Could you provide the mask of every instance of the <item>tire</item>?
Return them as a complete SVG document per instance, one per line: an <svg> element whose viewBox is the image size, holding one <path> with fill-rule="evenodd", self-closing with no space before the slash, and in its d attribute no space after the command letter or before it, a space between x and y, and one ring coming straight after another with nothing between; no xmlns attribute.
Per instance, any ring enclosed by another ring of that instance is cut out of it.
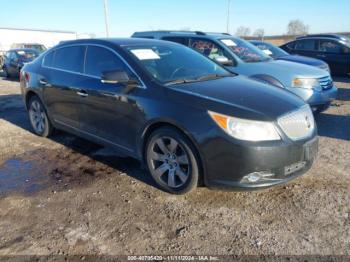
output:
<svg viewBox="0 0 350 262"><path fill-rule="evenodd" d="M185 194L195 189L197 186L199 179L199 163L195 148L189 139L180 132L173 128L169 127L165 127L156 130L151 134L146 144L145 157L149 171L151 175L159 187L165 191L174 194Z"/></svg>
<svg viewBox="0 0 350 262"><path fill-rule="evenodd" d="M38 96L33 96L30 100L28 106L28 113L31 125L33 130L36 135L43 137L48 137L53 133L54 129L48 117L46 110Z"/></svg>

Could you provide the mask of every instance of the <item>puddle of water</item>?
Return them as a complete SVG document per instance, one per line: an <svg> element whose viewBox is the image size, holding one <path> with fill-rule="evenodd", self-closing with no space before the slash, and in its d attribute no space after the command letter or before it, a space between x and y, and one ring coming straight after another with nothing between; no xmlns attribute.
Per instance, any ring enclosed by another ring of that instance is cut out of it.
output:
<svg viewBox="0 0 350 262"><path fill-rule="evenodd" d="M34 161L27 161L19 159L10 159L0 166L0 197L8 194L17 192L18 193L30 194L38 191L48 187L53 182L42 167L37 166Z"/></svg>

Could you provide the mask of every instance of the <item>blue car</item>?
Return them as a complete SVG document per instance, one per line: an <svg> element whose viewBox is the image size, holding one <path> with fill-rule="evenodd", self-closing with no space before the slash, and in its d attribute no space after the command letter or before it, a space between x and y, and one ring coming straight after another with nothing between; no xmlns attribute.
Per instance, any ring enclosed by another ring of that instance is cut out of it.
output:
<svg viewBox="0 0 350 262"><path fill-rule="evenodd" d="M326 110L329 106L332 100L336 99L337 91L329 72L321 69L310 66L282 60L274 60L248 41L223 33L210 33L187 31L151 31L147 32L135 32L132 37L164 40L178 43L189 47L208 57L214 61L224 66L231 72L246 76L252 79L284 89L289 91L300 97L309 104L314 112L320 112Z"/></svg>
<svg viewBox="0 0 350 262"><path fill-rule="evenodd" d="M327 63L321 60L313 58L297 55L291 55L282 49L270 43L266 42L253 40L254 41L250 41L250 42L272 58L276 60L282 60L299 63L303 64L317 67L321 69L328 70L326 71L330 72L330 69Z"/></svg>

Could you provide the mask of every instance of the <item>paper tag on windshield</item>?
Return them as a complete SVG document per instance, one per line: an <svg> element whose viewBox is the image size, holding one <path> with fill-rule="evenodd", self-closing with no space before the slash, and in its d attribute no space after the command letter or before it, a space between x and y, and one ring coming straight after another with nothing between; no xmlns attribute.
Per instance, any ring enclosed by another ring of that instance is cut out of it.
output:
<svg viewBox="0 0 350 262"><path fill-rule="evenodd" d="M233 40L229 39L223 39L221 40L225 45L230 46L237 46L237 45Z"/></svg>
<svg viewBox="0 0 350 262"><path fill-rule="evenodd" d="M266 49L263 49L265 50L261 50L266 54L269 55L269 56L273 54L270 50Z"/></svg>
<svg viewBox="0 0 350 262"><path fill-rule="evenodd" d="M155 52L151 49L135 49L130 51L140 60L149 60L160 59L160 56Z"/></svg>

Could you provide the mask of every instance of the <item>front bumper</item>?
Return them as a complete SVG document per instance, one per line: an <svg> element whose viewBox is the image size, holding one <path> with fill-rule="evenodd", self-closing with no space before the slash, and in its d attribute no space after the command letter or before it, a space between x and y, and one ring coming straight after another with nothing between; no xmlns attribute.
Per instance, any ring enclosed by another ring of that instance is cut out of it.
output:
<svg viewBox="0 0 350 262"><path fill-rule="evenodd" d="M243 143L238 144L230 142L228 138L221 137L207 143L204 148L206 173L205 178L205 183L207 187L239 190L251 190L262 189L287 182L307 172L311 167L317 155L318 149L318 139L315 134L313 137L307 140L292 142L279 141L259 143ZM251 174L258 174L256 173L269 174L268 176L262 177L259 181L251 182L247 181L246 177Z"/></svg>
<svg viewBox="0 0 350 262"><path fill-rule="evenodd" d="M307 103L309 104L313 111L321 111L326 110L332 101L336 99L337 95L337 89L335 85L331 88L326 90L320 91L313 90L309 89L299 88L289 88L288 90L295 94L301 98Z"/></svg>

